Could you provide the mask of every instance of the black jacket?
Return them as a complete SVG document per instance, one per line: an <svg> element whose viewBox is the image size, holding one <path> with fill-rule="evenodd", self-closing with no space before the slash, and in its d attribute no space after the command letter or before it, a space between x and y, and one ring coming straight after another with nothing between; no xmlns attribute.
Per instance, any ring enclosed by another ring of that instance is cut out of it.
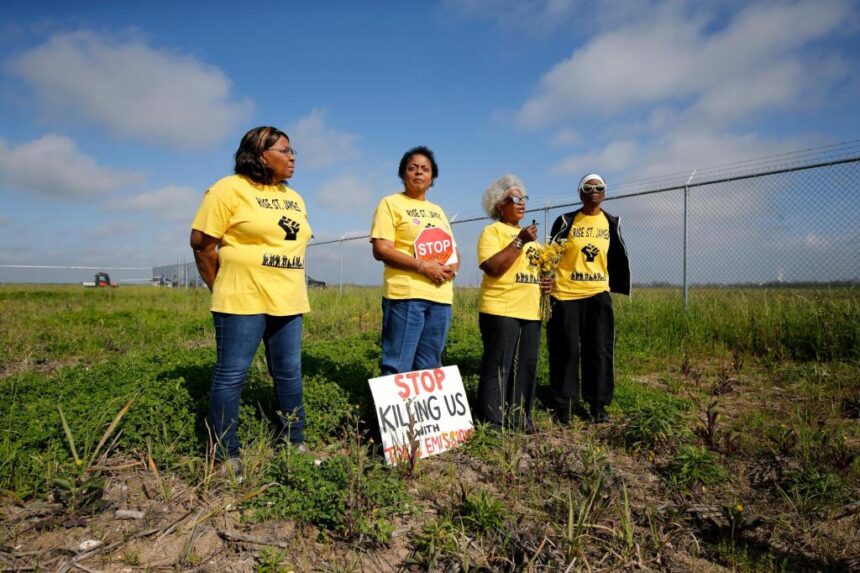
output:
<svg viewBox="0 0 860 573"><path fill-rule="evenodd" d="M630 296L631 292L631 275L627 250L621 234L619 218L603 211L609 223L610 237L610 245L607 254L607 262L610 291ZM556 242L567 239L569 233L576 214L582 209L564 214L555 220L551 230L551 242Z"/></svg>

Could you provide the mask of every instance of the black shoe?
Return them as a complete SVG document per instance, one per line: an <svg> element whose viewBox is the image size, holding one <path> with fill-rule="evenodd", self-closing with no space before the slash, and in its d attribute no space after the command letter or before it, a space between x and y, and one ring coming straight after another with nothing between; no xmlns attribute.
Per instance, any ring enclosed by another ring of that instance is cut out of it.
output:
<svg viewBox="0 0 860 573"><path fill-rule="evenodd" d="M590 405L590 412L591 418L594 423L605 423L609 421L609 417L607 413L603 404L595 403Z"/></svg>
<svg viewBox="0 0 860 573"><path fill-rule="evenodd" d="M554 413L555 413L555 417L560 425L566 426L571 424L571 412L570 408L557 408Z"/></svg>

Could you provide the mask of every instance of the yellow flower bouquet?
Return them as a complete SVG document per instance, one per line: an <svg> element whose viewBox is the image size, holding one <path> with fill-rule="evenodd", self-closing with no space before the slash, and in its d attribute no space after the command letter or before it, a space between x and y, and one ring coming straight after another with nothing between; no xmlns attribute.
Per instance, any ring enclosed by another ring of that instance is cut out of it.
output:
<svg viewBox="0 0 860 573"><path fill-rule="evenodd" d="M528 245L527 254L530 266L535 267L541 279L554 278L558 267L562 259L567 247L566 241L561 241L543 245L536 242ZM545 321L549 319L551 315L551 308L548 293L542 291L540 304L541 314L541 318Z"/></svg>

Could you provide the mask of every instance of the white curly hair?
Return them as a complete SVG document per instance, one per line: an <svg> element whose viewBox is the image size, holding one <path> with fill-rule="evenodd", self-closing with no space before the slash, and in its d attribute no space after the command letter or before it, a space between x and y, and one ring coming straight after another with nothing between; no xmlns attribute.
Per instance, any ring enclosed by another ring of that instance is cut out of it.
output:
<svg viewBox="0 0 860 573"><path fill-rule="evenodd" d="M494 220L498 220L501 215L498 206L508 195L511 190L520 190L523 195L527 194L525 186L522 180L514 174L506 174L496 180L488 186L484 192L482 199L482 205L487 215Z"/></svg>

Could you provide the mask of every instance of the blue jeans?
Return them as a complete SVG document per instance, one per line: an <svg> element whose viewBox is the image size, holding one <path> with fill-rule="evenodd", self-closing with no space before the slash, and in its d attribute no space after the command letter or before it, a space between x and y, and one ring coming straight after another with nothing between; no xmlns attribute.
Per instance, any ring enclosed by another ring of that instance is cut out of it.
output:
<svg viewBox="0 0 860 573"><path fill-rule="evenodd" d="M445 345L451 321L451 305L416 299L391 300L383 298L382 303L383 317L381 370L383 376L422 369L441 367L441 354Z"/></svg>
<svg viewBox="0 0 860 573"><path fill-rule="evenodd" d="M213 312L216 337L217 360L212 379L210 394L210 421L215 436L219 443L219 457L239 457L239 444L236 434L238 424L240 396L251 364L261 339L264 343L267 366L274 381L279 410L278 414L282 435L287 435L292 443L304 442L305 413L304 408L301 362L302 315L272 316L263 314L251 315L239 315Z"/></svg>

